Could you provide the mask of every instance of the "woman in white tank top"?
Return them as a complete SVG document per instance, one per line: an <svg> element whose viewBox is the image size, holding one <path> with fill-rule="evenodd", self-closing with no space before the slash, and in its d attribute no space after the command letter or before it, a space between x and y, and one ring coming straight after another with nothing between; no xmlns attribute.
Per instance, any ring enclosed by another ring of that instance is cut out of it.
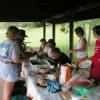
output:
<svg viewBox="0 0 100 100"><path fill-rule="evenodd" d="M77 65L78 65L84 60L88 59L87 48L87 41L85 37L84 36L84 31L82 27L77 27L75 30L76 35L79 37L79 41L77 45L77 48L69 51L71 52L69 53L77 52L77 60L78 58Z"/></svg>

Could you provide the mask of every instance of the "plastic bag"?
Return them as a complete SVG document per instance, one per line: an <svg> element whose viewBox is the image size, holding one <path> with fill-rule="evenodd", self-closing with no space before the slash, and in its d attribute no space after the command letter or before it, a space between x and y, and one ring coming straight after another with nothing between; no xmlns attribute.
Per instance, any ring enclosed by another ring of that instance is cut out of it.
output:
<svg viewBox="0 0 100 100"><path fill-rule="evenodd" d="M63 85L65 82L66 84L67 80L68 82L71 77L71 68L69 66L65 65L61 65L60 73L59 82L59 83Z"/></svg>

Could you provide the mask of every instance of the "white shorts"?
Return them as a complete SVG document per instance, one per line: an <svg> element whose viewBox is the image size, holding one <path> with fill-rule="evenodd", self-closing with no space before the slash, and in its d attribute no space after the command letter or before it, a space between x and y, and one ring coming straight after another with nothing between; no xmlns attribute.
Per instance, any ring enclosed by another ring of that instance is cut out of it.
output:
<svg viewBox="0 0 100 100"><path fill-rule="evenodd" d="M2 79L9 82L16 82L18 80L19 76L19 70L20 66L17 64L5 63L1 61L0 62L0 79Z"/></svg>

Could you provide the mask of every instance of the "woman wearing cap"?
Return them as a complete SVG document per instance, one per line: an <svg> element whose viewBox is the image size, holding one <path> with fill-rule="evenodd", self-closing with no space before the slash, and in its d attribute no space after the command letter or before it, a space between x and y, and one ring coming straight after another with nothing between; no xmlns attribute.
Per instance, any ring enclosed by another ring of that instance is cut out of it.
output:
<svg viewBox="0 0 100 100"><path fill-rule="evenodd" d="M6 35L8 39L4 41L0 44L0 66L1 64L0 69L0 82L3 88L3 100L11 100L11 94L15 83L18 79L19 71L20 63L25 59L20 59L20 49L19 45L18 45L16 40L18 39L19 35L19 30L18 28L14 26L10 26L7 31L6 34Z"/></svg>
<svg viewBox="0 0 100 100"><path fill-rule="evenodd" d="M77 48L75 49L70 50L69 49L70 53L77 52L77 60L78 58L77 64L79 67L79 64L83 61L88 59L87 48L87 41L85 37L84 36L84 31L82 27L77 27L75 30L76 35L79 37L79 41L77 45Z"/></svg>

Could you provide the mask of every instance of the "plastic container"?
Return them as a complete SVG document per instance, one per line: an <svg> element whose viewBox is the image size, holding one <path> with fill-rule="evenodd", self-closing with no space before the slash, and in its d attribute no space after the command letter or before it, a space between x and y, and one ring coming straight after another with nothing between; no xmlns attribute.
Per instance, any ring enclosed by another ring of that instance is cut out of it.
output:
<svg viewBox="0 0 100 100"><path fill-rule="evenodd" d="M78 96L84 96L88 94L89 92L93 87L86 87L88 88L82 87L76 87L72 89L72 93ZM94 98L94 100L95 100L95 99Z"/></svg>

